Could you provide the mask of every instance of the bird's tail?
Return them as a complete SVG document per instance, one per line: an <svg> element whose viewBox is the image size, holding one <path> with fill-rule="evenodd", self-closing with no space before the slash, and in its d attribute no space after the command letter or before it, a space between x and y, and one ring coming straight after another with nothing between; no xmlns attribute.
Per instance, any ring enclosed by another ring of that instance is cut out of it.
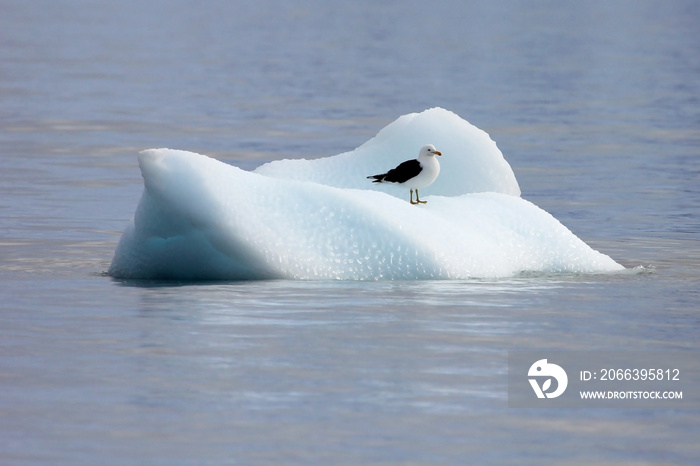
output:
<svg viewBox="0 0 700 466"><path fill-rule="evenodd" d="M382 174L367 176L367 179L373 179L373 183L380 183L383 181L387 174L385 173L386 174Z"/></svg>

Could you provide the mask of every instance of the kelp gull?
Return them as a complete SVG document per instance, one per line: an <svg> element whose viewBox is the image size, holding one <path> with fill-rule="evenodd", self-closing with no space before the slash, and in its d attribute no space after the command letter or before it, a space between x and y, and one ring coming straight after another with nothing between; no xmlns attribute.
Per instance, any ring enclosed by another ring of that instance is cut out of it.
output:
<svg viewBox="0 0 700 466"><path fill-rule="evenodd" d="M367 179L373 179L373 183L389 182L404 186L410 189L410 204L424 204L428 201L420 201L419 196L418 189L426 187L433 183L437 177L440 171L440 165L435 155L442 156L441 152L437 151L433 145L429 144L421 148L417 159L409 160L402 163L385 173L376 175L368 176ZM413 193L414 189L416 193L416 202L413 201Z"/></svg>

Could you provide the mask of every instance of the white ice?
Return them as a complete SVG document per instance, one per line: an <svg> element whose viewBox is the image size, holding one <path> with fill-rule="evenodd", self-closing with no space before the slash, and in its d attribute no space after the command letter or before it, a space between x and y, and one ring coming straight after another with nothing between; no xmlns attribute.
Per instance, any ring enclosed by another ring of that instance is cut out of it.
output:
<svg viewBox="0 0 700 466"><path fill-rule="evenodd" d="M451 112L438 108L400 117L365 144L351 152L314 160L286 160L270 163L248 172L200 154L168 149L150 149L138 155L145 188L133 221L128 225L118 245L108 273L113 277L182 280L287 278L291 279L394 280L508 277L523 272L600 273L624 269L605 254L593 250L548 213L522 198L513 171L489 136ZM419 147L432 142L442 153L440 175L433 185L421 191L421 198L429 202L423 206L410 205L406 190L371 183L365 176L382 172L416 155Z"/></svg>

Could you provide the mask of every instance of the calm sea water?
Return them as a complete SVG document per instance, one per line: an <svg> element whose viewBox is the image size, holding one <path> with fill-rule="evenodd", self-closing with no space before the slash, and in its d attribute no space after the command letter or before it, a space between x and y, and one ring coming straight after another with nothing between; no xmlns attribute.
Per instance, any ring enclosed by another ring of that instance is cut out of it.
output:
<svg viewBox="0 0 700 466"><path fill-rule="evenodd" d="M538 2L338 2L32 1L0 1L0 464L182 464L551 463L691 463L700 460L700 412L681 410L521 410L507 408L507 351L516 349L577 350L700 350L700 4L694 1ZM248 169L277 158L329 156L357 147L398 116L435 106L447 108L490 133L513 167L525 197L551 213L586 242L638 272L612 276L528 276L491 281L163 283L116 281L104 276L123 227L135 210L142 188L135 155L141 148L168 147L201 152Z"/></svg>

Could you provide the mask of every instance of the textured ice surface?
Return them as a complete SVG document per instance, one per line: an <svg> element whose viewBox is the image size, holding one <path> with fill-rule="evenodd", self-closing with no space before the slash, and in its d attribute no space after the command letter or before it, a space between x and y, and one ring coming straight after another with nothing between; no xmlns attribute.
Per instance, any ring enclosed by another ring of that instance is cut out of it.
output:
<svg viewBox="0 0 700 466"><path fill-rule="evenodd" d="M452 113L439 109L403 116L355 151L318 160L289 160L270 163L250 173L200 154L168 149L151 149L138 155L145 187L133 221L126 227L108 273L114 277L161 279L249 279L272 278L370 280L382 279L452 279L476 277L506 277L525 271L586 273L616 271L624 268L608 257L590 248L548 213L522 198L511 168L488 135ZM389 194L365 178L415 156L424 143L432 143L443 152L441 173L435 183L420 193L429 204L418 206L409 204L406 191L395 188Z"/></svg>

